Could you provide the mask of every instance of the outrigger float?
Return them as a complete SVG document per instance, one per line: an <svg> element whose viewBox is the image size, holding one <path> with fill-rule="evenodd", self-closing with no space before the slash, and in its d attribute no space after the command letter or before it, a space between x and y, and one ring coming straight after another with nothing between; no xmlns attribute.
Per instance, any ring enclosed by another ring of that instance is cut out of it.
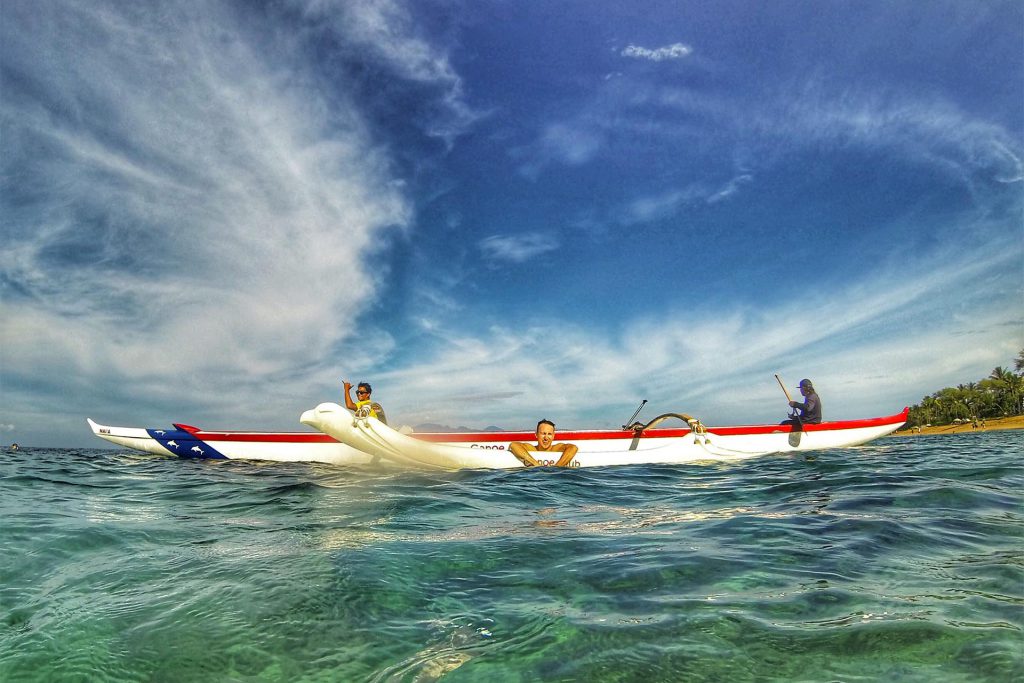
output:
<svg viewBox="0 0 1024 683"><path fill-rule="evenodd" d="M314 432L209 431L180 423L167 430L104 426L88 419L93 434L107 441L142 452L188 458L214 458L327 463L337 465L371 465L441 469L480 468L500 469L524 467L508 450L510 442L536 442L533 432L427 432L407 433L393 429L368 415L354 414L336 403L324 403L302 414L301 422L318 430ZM576 444L579 450L571 466L582 467L639 464L670 464L706 461L737 461L771 454L854 447L894 432L907 421L908 408L899 413L884 417L793 426L787 424L711 427L686 414L666 413L645 424L635 422L618 430L559 430L556 440ZM657 426L672 417L683 421L686 427L666 428Z"/></svg>

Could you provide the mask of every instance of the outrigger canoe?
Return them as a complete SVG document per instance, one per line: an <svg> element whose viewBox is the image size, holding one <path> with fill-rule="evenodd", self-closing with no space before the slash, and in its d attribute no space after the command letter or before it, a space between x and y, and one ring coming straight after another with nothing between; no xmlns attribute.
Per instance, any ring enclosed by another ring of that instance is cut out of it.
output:
<svg viewBox="0 0 1024 683"><path fill-rule="evenodd" d="M579 451L570 466L577 467L662 463L671 464L704 461L736 461L770 454L850 447L864 444L894 431L907 421L908 408L887 417L803 425L767 425L732 427L707 427L691 416L672 413L660 416L645 425L637 423L619 430L562 431L558 433L557 441L577 444ZM438 469L487 468L498 469L524 467L508 449L511 441L535 441L532 433L406 434L391 428L363 412L352 413L335 403L324 403L304 413L300 421L355 449L398 465ZM671 417L680 418L688 424L685 428L655 428L663 419ZM552 463L542 460L546 454L539 451L535 456L544 464Z"/></svg>
<svg viewBox="0 0 1024 683"><path fill-rule="evenodd" d="M320 462L338 465L373 465L426 468L513 468L523 466L507 449L513 441L534 442L533 432L420 432L409 434L394 430L370 417L356 416L337 404L327 403L303 414L302 422L320 431L310 432L213 431L178 423L165 430L106 426L87 419L94 434L103 440L141 452L185 458L236 459L296 462ZM644 425L635 424L620 430L594 430L558 431L559 442L574 442L579 448L573 466L592 466L643 463L683 463L704 460L737 460L773 453L847 447L863 444L895 431L907 420L908 410L886 417L805 425L799 430L787 425L767 425L736 427L706 427L689 416L670 414L687 422L684 428L657 428L664 415Z"/></svg>

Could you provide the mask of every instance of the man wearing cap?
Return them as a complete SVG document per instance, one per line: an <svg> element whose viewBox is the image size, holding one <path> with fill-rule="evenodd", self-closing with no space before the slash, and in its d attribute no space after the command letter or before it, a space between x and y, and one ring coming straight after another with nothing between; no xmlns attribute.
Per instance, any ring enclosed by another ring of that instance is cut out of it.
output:
<svg viewBox="0 0 1024 683"><path fill-rule="evenodd" d="M797 418L801 424L817 424L821 422L822 418L822 412L820 399L813 386L811 380L807 379L802 379L799 384L800 393L805 397L805 402L790 401L789 405L793 408L797 409L801 412Z"/></svg>

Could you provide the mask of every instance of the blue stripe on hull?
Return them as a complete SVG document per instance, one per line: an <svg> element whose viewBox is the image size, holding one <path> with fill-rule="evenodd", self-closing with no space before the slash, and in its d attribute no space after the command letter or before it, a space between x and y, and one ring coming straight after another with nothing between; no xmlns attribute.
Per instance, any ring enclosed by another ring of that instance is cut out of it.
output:
<svg viewBox="0 0 1024 683"><path fill-rule="evenodd" d="M172 428L167 430L151 429L146 430L148 434L171 452L183 458L228 459L224 455L208 444L187 431Z"/></svg>

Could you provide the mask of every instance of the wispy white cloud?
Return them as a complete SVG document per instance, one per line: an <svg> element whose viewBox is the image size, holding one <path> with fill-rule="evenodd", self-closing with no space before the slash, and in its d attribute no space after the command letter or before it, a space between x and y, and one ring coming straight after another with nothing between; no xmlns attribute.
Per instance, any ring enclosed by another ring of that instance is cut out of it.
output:
<svg viewBox="0 0 1024 683"><path fill-rule="evenodd" d="M689 56L693 51L692 47L681 43L675 43L670 45L652 49L634 45L629 45L620 52L621 56L629 58L642 59L658 62L666 60L672 60L681 59Z"/></svg>
<svg viewBox="0 0 1024 683"><path fill-rule="evenodd" d="M604 221L624 226L634 226L668 219L684 213L690 207L700 204L714 204L728 200L738 192L743 185L753 181L753 176L749 174L741 174L732 178L723 185L716 188L703 182L693 183L682 189L675 189L657 194L648 194L638 197L611 211L609 218Z"/></svg>
<svg viewBox="0 0 1024 683"><path fill-rule="evenodd" d="M644 397L651 401L650 411L686 411L716 424L781 420L787 409L772 374L778 372L791 384L809 375L822 390L829 418L853 418L894 412L956 378L971 382L1015 355L1016 348L992 342L1005 337L1006 300L978 301L970 316L951 319L942 304L952 292L973 288L991 272L1005 272L1013 255L979 249L953 269L933 258L881 268L810 309L796 300L758 309L701 310L656 317L631 317L614 336L559 319L539 318L519 327L498 326L479 336L442 327L444 344L439 351L409 367L381 371L381 384L391 389L391 412L406 422L482 425L497 422L508 428L528 427L543 415L565 424L614 427Z"/></svg>
<svg viewBox="0 0 1024 683"><path fill-rule="evenodd" d="M495 262L508 262L516 264L523 263L540 255L558 249L558 242L552 235L535 232L510 235L492 235L480 241L478 246L486 258Z"/></svg>
<svg viewBox="0 0 1024 683"><path fill-rule="evenodd" d="M720 202L730 198L738 192L742 185L752 182L753 176L749 174L740 174L733 178L721 189L707 197L706 201L711 204Z"/></svg>
<svg viewBox="0 0 1024 683"><path fill-rule="evenodd" d="M703 163L705 158L730 160L739 153L745 157L744 172L761 173L787 158L810 151L817 153L832 148L846 152L853 147L896 158L946 176L965 187L980 205L988 201L990 185L1024 182L1024 150L1017 135L999 123L974 116L940 94L898 92L887 86L839 86L815 74L786 84L775 83L771 92L754 90L728 94L697 91L659 82L653 74L634 81L615 80L598 89L575 113L545 122L533 144L516 149L523 172L534 179L551 166L577 166L599 163L617 153L625 154L638 139L648 146L665 145L679 150L685 164ZM724 199L737 189L742 180L720 196Z"/></svg>
<svg viewBox="0 0 1024 683"><path fill-rule="evenodd" d="M550 163L568 166L580 166L591 162L603 148L605 139L600 126L585 125L579 126L563 123L553 123L545 127L537 140L529 145L511 150L511 155L524 159L519 168L520 173L534 180Z"/></svg>
<svg viewBox="0 0 1024 683"><path fill-rule="evenodd" d="M254 400L271 377L281 395L300 391L352 332L352 320L373 301L375 280L388 274L363 268L383 234L410 224L411 208L358 105L309 70L301 35L252 27L221 3L163 3L160 12L136 11L118 2L45 3L4 6L3 61L20 79L6 79L0 110L4 143L2 193L6 250L0 273L4 289L2 337L6 397L30 412L31 395L20 389L39 384L38 369L94 387L85 395L134 396L153 402L184 396L216 411L250 392Z"/></svg>
<svg viewBox="0 0 1024 683"><path fill-rule="evenodd" d="M407 3L396 0L361 0L357 3L346 0L291 0L293 4L300 6L306 15L329 24L342 40L347 49L364 51L376 61L388 64L396 77L410 80L440 90L434 115L428 122L429 132L445 140L449 144L484 114L469 107L464 96L462 79L452 66L445 50L423 35Z"/></svg>
<svg viewBox="0 0 1024 683"><path fill-rule="evenodd" d="M591 160L602 143L602 136L594 130L578 129L558 124L548 126L543 133L541 141L541 147L547 155L569 165L581 165Z"/></svg>
<svg viewBox="0 0 1024 683"><path fill-rule="evenodd" d="M1011 132L997 123L974 116L947 99L937 96L897 93L885 88L871 90L863 87L839 89L822 79L812 78L781 89L774 97L763 99L763 106L734 115L735 126L748 144L757 139L759 148L771 144L773 156L829 144L842 149L854 144L870 150L890 150L906 161L950 176L975 193L983 193L982 186L991 182L1011 183L1024 181L1021 143Z"/></svg>
<svg viewBox="0 0 1024 683"><path fill-rule="evenodd" d="M671 217L677 214L683 206L694 201L706 192L701 188L694 185L683 190L673 190L656 195L646 195L633 200L620 210L620 216L618 222L627 226L646 223Z"/></svg>

